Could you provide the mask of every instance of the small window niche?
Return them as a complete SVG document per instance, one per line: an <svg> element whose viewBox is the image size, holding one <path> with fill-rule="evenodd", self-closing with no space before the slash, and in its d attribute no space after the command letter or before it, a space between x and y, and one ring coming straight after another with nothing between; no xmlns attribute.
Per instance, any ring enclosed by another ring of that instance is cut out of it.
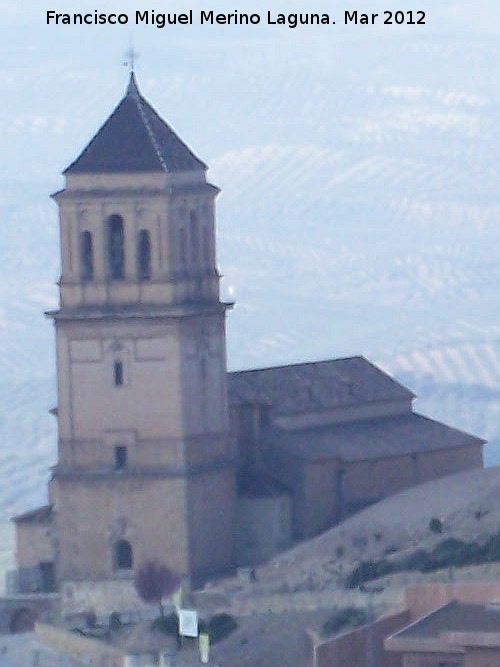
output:
<svg viewBox="0 0 500 667"><path fill-rule="evenodd" d="M115 470L119 470L123 469L127 467L127 447L123 445L118 445L120 446L115 446L114 451L114 460Z"/></svg>
<svg viewBox="0 0 500 667"><path fill-rule="evenodd" d="M114 544L113 551L113 561L115 570L130 570L133 566L133 551L130 543L126 540L120 540Z"/></svg>
<svg viewBox="0 0 500 667"><path fill-rule="evenodd" d="M119 387L123 386L124 382L124 369L122 361L115 361L113 364L113 381L115 387Z"/></svg>

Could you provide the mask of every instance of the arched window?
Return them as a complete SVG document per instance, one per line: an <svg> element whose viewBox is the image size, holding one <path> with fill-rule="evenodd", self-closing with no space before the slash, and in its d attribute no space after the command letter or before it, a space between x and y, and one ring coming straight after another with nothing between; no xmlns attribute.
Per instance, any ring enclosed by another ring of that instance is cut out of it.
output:
<svg viewBox="0 0 500 667"><path fill-rule="evenodd" d="M149 232L146 230L140 230L138 238L137 255L137 268L139 280L149 280L151 277L151 246Z"/></svg>
<svg viewBox="0 0 500 667"><path fill-rule="evenodd" d="M110 215L107 221L107 273L109 278L114 279L124 279L124 262L125 258L124 243L124 231L123 218L119 215Z"/></svg>
<svg viewBox="0 0 500 667"><path fill-rule="evenodd" d="M190 236L191 252L192 264L198 265L200 260L199 244L198 225L198 218L196 212L192 211L190 213Z"/></svg>
<svg viewBox="0 0 500 667"><path fill-rule="evenodd" d="M123 363L120 361L115 361L113 364L113 377L114 385L117 387L123 386L124 382L124 374Z"/></svg>
<svg viewBox="0 0 500 667"><path fill-rule="evenodd" d="M132 548L130 544L127 540L118 540L114 545L113 551L114 561L114 569L132 569L133 565L133 553Z"/></svg>
<svg viewBox="0 0 500 667"><path fill-rule="evenodd" d="M86 230L80 233L80 273L82 281L88 281L92 280L94 272L93 247L92 235L90 231Z"/></svg>

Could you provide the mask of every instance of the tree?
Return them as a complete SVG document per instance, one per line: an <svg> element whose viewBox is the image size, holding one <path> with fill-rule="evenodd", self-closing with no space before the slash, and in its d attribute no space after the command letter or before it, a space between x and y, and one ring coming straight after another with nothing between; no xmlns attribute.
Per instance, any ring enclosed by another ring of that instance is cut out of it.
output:
<svg viewBox="0 0 500 667"><path fill-rule="evenodd" d="M436 517L432 517L429 523L429 531L435 534L441 534L443 531L443 520Z"/></svg>
<svg viewBox="0 0 500 667"><path fill-rule="evenodd" d="M178 589L180 585L180 578L166 566L154 561L148 561L137 569L134 578L134 586L141 599L149 603L158 603L160 610L160 616L164 617L164 610L162 602L163 598L170 595Z"/></svg>

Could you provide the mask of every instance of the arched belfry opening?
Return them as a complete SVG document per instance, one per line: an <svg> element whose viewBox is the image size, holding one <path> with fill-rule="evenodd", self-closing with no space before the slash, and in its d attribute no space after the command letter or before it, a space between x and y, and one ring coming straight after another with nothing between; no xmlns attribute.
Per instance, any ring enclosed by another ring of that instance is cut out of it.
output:
<svg viewBox="0 0 500 667"><path fill-rule="evenodd" d="M113 562L115 570L129 570L133 568L133 551L129 541L121 539L115 543L113 549Z"/></svg>
<svg viewBox="0 0 500 667"><path fill-rule="evenodd" d="M93 241L91 232L87 230L81 231L80 242L80 273L82 281L88 281L92 280L94 273Z"/></svg>
<svg viewBox="0 0 500 667"><path fill-rule="evenodd" d="M115 280L119 280L124 278L125 251L124 236L124 223L123 219L120 215L115 214L108 216L107 223L107 272L108 278Z"/></svg>
<svg viewBox="0 0 500 667"><path fill-rule="evenodd" d="M151 245L149 232L146 230L140 230L138 236L137 259L137 268L139 280L149 280L151 277Z"/></svg>

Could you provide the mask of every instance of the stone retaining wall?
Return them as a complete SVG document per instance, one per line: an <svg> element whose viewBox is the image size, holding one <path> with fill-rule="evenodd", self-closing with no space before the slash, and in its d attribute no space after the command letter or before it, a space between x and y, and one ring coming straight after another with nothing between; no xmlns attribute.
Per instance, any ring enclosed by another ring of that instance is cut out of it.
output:
<svg viewBox="0 0 500 667"><path fill-rule="evenodd" d="M42 643L47 645L59 652L76 660L82 664L95 665L95 667L125 667L125 657L122 653L100 641L81 636L63 629L43 623L36 623L35 630L36 639Z"/></svg>
<svg viewBox="0 0 500 667"><path fill-rule="evenodd" d="M24 595L19 595L7 596L0 598L0 634L7 634L13 632L27 631L33 629L35 621L39 620L47 622L55 621L59 613L59 596L56 594L28 594Z"/></svg>

